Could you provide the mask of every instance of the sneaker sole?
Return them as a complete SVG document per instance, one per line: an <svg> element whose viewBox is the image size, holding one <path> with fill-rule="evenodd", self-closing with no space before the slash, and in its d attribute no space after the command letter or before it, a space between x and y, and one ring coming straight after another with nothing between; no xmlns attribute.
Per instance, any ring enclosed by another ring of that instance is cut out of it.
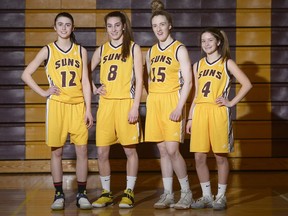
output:
<svg viewBox="0 0 288 216"><path fill-rule="evenodd" d="M227 207L225 206L226 207L218 208L213 208L213 210L217 211L226 210Z"/></svg>
<svg viewBox="0 0 288 216"><path fill-rule="evenodd" d="M209 208L213 208L213 206L212 205L208 205L207 207L207 205L201 206L193 206L193 203L191 206L192 209L202 209Z"/></svg>
<svg viewBox="0 0 288 216"><path fill-rule="evenodd" d="M101 208L114 205L113 201L112 203L107 203L103 205L99 204L92 204L93 207L97 208Z"/></svg>
<svg viewBox="0 0 288 216"><path fill-rule="evenodd" d="M51 206L51 210L57 210L55 211L59 210L57 211L62 210L64 210L64 206L62 207L56 207L52 208Z"/></svg>
<svg viewBox="0 0 288 216"><path fill-rule="evenodd" d="M190 208L190 204L189 206L184 206L186 207L180 206L174 206L174 209L179 210L189 209Z"/></svg>
<svg viewBox="0 0 288 216"><path fill-rule="evenodd" d="M161 209L174 208L175 204L171 204L168 206L164 206L160 205L162 206L158 205L154 205L154 208L157 209Z"/></svg>
<svg viewBox="0 0 288 216"><path fill-rule="evenodd" d="M78 206L77 204L77 207L83 210L89 210L93 208L92 206Z"/></svg>
<svg viewBox="0 0 288 216"><path fill-rule="evenodd" d="M123 204L119 204L119 208L128 209L128 208L132 208L135 206L133 205Z"/></svg>

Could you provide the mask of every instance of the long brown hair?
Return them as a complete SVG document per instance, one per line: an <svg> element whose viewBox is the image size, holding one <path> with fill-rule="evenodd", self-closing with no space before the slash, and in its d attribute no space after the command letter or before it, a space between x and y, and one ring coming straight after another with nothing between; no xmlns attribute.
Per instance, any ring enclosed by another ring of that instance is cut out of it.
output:
<svg viewBox="0 0 288 216"><path fill-rule="evenodd" d="M222 58L223 61L227 60L231 58L230 52L229 43L227 36L224 31L220 30L216 28L206 28L200 35L200 45L201 43L201 39L203 34L208 32L209 33L213 35L220 44L219 44L218 48L218 52L221 54Z"/></svg>
<svg viewBox="0 0 288 216"><path fill-rule="evenodd" d="M123 43L121 52L122 58L126 58L129 57L130 53L131 40L132 41L134 40L132 30L130 21L126 13L119 11L114 11L109 13L104 17L105 25L106 27L108 18L113 17L119 17L124 27L123 36Z"/></svg>
<svg viewBox="0 0 288 216"><path fill-rule="evenodd" d="M61 17L65 17L71 20L73 28L74 28L74 21L73 17L70 13L64 12L60 12L62 13L57 14L54 20L54 26L56 26L57 19ZM70 37L70 41L73 43L77 44L76 38L74 33L72 30Z"/></svg>

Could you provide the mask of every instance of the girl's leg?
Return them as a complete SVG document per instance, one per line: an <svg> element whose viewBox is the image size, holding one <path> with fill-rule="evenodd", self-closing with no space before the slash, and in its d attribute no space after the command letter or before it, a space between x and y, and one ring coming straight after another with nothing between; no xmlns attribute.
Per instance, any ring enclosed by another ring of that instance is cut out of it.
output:
<svg viewBox="0 0 288 216"><path fill-rule="evenodd" d="M214 154L216 159L218 170L218 194L221 194L225 195L226 191L227 184L228 180L229 172L229 165L227 157L227 154Z"/></svg>
<svg viewBox="0 0 288 216"><path fill-rule="evenodd" d="M213 203L213 208L216 210L221 210L226 208L227 206L227 202L226 197L225 195L227 186L229 171L229 165L227 157L227 154L214 154L216 158L218 170L218 192L214 202Z"/></svg>
<svg viewBox="0 0 288 216"><path fill-rule="evenodd" d="M56 193L59 192L63 193L62 182L63 178L62 161L63 148L61 146L60 148L52 147L51 150L51 171L52 177L56 191Z"/></svg>
<svg viewBox="0 0 288 216"><path fill-rule="evenodd" d="M192 194L189 183L187 172L187 167L186 163L179 150L179 143L177 142L165 142L166 147L173 169L177 176L181 187L181 197L179 201L175 204L174 208L177 209L189 209L193 201Z"/></svg>
<svg viewBox="0 0 288 216"><path fill-rule="evenodd" d="M134 190L134 188L136 181L138 170L138 164L139 164L138 160L138 156L135 145L130 145L132 146L123 146L127 159L126 171L127 173L127 184L126 189L130 188L128 189Z"/></svg>
<svg viewBox="0 0 288 216"><path fill-rule="evenodd" d="M54 210L60 210L64 209L65 202L65 198L63 190L63 186L62 182L63 177L62 162L62 158L63 148L61 147L52 147L51 150L51 172L54 185L55 189L55 193L54 200L51 206L51 209Z"/></svg>
<svg viewBox="0 0 288 216"><path fill-rule="evenodd" d="M103 207L108 206L113 204L113 198L112 193L110 190L110 179L111 171L109 159L110 146L99 146L97 147L98 157L98 166L102 188L102 193L100 197L94 202L92 203L93 207Z"/></svg>
<svg viewBox="0 0 288 216"><path fill-rule="evenodd" d="M162 178L164 189L164 193L160 196L160 200L159 200L154 204L154 208L159 209L174 207L175 203L174 201L173 186L173 169L172 162L166 148L166 142L162 142L157 144L158 149L160 154L160 164L161 168Z"/></svg>

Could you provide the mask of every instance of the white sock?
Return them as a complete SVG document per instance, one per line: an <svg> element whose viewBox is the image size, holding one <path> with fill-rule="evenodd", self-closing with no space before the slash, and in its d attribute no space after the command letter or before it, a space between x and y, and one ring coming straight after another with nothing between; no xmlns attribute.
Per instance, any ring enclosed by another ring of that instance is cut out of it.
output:
<svg viewBox="0 0 288 216"><path fill-rule="evenodd" d="M202 195L203 197L206 196L211 197L212 195L210 181L206 182L200 183L202 191Z"/></svg>
<svg viewBox="0 0 288 216"><path fill-rule="evenodd" d="M225 195L227 186L227 184L218 184L218 192L217 196L220 194Z"/></svg>
<svg viewBox="0 0 288 216"><path fill-rule="evenodd" d="M132 176L128 176L126 177L127 181L127 184L126 189L128 189L128 188L132 190L134 190L135 185L137 177Z"/></svg>
<svg viewBox="0 0 288 216"><path fill-rule="evenodd" d="M162 178L163 183L164 187L164 191L170 193L171 195L173 191L172 186L173 188L173 177L165 177L167 178Z"/></svg>
<svg viewBox="0 0 288 216"><path fill-rule="evenodd" d="M187 176L181 179L178 179L181 187L181 190L185 191L190 190L189 180L188 179L188 174Z"/></svg>
<svg viewBox="0 0 288 216"><path fill-rule="evenodd" d="M102 186L103 189L108 191L109 193L110 191L110 175L108 176L100 176L100 179Z"/></svg>

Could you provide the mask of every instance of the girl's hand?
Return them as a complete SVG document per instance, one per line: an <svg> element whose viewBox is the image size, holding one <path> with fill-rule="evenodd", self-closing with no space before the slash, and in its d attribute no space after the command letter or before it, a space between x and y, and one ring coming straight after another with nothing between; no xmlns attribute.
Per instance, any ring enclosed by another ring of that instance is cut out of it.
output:
<svg viewBox="0 0 288 216"><path fill-rule="evenodd" d="M46 95L45 96L47 97L51 95L58 95L56 96L60 95L61 91L60 90L57 86L52 86L46 91Z"/></svg>
<svg viewBox="0 0 288 216"><path fill-rule="evenodd" d="M186 133L191 134L191 132L192 120L188 120L186 126Z"/></svg>
<svg viewBox="0 0 288 216"><path fill-rule="evenodd" d="M88 129L90 129L93 125L93 117L91 113L92 112L88 112L86 111L85 115L84 120Z"/></svg>
<svg viewBox="0 0 288 216"><path fill-rule="evenodd" d="M131 124L133 124L137 122L138 121L139 113L138 109L137 109L133 107L132 107L130 111L129 110L128 118L128 122Z"/></svg>
<svg viewBox="0 0 288 216"><path fill-rule="evenodd" d="M170 115L169 119L172 121L176 122L179 121L182 114L182 110L180 110L176 108Z"/></svg>
<svg viewBox="0 0 288 216"><path fill-rule="evenodd" d="M97 87L94 91L93 89L93 94L96 95L105 95L106 93L105 85L103 83L98 89Z"/></svg>
<svg viewBox="0 0 288 216"><path fill-rule="evenodd" d="M230 101L227 99L221 96L222 97L218 97L216 100L216 102L218 106L222 106L231 107Z"/></svg>

